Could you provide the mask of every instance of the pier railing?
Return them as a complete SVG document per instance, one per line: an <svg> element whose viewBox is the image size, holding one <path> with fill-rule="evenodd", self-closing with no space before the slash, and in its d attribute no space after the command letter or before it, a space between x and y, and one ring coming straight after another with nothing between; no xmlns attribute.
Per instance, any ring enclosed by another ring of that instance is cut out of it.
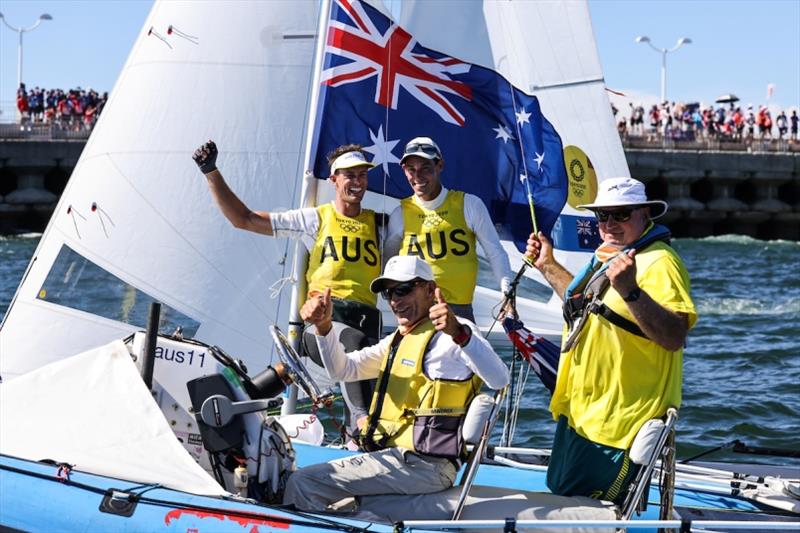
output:
<svg viewBox="0 0 800 533"><path fill-rule="evenodd" d="M689 139L680 139L664 137L624 136L621 141L625 148L658 150L667 151L674 150L740 152L800 153L800 142L787 139L751 139L735 140L716 137ZM0 123L0 140L33 140L37 141L56 140L87 140L92 130L82 124L66 124L59 122L46 123L30 122Z"/></svg>
<svg viewBox="0 0 800 533"><path fill-rule="evenodd" d="M91 133L91 129L83 128L77 129L73 126L69 125L63 125L57 122L51 123L44 123L28 122L26 123L0 123L0 139L7 140L27 140L36 141L59 140L84 140L88 139Z"/></svg>
<svg viewBox="0 0 800 533"><path fill-rule="evenodd" d="M750 153L761 152L789 152L800 153L800 141L795 141L788 139L759 139L753 138L740 140L717 138L678 139L664 137L626 136L622 138L622 143L625 148L661 150L717 151L732 152L746 152Z"/></svg>

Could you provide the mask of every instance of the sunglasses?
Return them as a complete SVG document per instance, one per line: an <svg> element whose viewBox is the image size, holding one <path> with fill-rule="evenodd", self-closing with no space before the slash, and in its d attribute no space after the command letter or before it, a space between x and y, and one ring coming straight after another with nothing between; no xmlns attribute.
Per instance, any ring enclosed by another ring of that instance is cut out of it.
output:
<svg viewBox="0 0 800 533"><path fill-rule="evenodd" d="M418 279L402 283L400 283L391 288L384 289L381 294L385 300L390 301L395 296L399 298L405 297L413 291L416 286L424 281Z"/></svg>
<svg viewBox="0 0 800 533"><path fill-rule="evenodd" d="M623 210L611 212L596 211L596 216L599 222L607 222L610 218L619 223L623 223L629 221L631 217L633 209Z"/></svg>
<svg viewBox="0 0 800 533"><path fill-rule="evenodd" d="M423 143L413 143L409 144L405 147L404 154L412 154L420 151L426 154L433 156L437 158L441 158L441 155L438 149L434 146L429 144Z"/></svg>

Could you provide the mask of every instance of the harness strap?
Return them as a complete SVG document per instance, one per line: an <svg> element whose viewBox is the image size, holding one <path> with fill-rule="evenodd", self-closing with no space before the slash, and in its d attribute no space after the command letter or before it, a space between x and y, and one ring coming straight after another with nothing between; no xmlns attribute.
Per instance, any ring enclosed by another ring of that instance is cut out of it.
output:
<svg viewBox="0 0 800 533"><path fill-rule="evenodd" d="M650 339L637 324L615 312L602 302L602 298L608 289L610 285L606 272L609 262L600 265L594 257L574 279L567 290L563 307L564 317L570 327L567 338L562 346L561 353L567 352L574 346L590 312L603 317L611 323L630 333L646 339ZM670 244L671 235L668 229L663 226L654 225L636 242L630 247L623 250L622 254L631 249L641 251L654 242L661 241Z"/></svg>
<svg viewBox="0 0 800 533"><path fill-rule="evenodd" d="M369 425L361 443L362 447L367 451L375 451L383 446L374 442L374 435L380 418L388 384L390 372L402 338L399 332L395 332L390 348L390 352L387 358L387 363L383 371L376 393L378 395L374 413L370 413L369 421Z"/></svg>
<svg viewBox="0 0 800 533"><path fill-rule="evenodd" d="M603 303L592 302L588 310L593 313L600 315L613 324L630 333L649 340L649 338L636 323L627 319L614 311Z"/></svg>

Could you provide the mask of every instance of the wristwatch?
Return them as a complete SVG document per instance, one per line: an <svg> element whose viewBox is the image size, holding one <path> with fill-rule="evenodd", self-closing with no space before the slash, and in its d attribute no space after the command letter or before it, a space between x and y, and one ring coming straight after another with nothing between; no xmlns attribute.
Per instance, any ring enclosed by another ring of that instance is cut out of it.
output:
<svg viewBox="0 0 800 533"><path fill-rule="evenodd" d="M453 342L463 348L468 343L471 338L472 331L468 326L460 325L461 329L459 333L456 336L452 337Z"/></svg>
<svg viewBox="0 0 800 533"><path fill-rule="evenodd" d="M626 302L633 302L638 300L641 294L641 287L637 287L631 291L622 299Z"/></svg>

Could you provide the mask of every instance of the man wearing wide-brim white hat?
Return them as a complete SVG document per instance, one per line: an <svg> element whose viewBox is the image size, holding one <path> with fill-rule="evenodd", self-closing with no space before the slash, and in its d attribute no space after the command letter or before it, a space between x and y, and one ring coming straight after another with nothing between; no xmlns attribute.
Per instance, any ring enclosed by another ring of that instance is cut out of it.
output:
<svg viewBox="0 0 800 533"><path fill-rule="evenodd" d="M366 159L366 155L360 145L352 144L340 146L328 155L331 181L335 188L334 201L313 208L295 209L282 212L253 211L246 206L229 187L216 165L218 151L214 141L208 141L195 152L194 159L205 176L211 193L223 214L235 227L264 235L300 239L309 251L309 260L306 275L310 295L322 295L326 288L331 288L334 302L334 319L338 337L347 350L355 350L372 344L379 339L381 330L381 317L376 305L376 297L369 289L370 281L381 273L381 259L375 211L361 208L361 202L367 189L368 171L376 165ZM354 432L357 428L357 421L365 416L372 390L369 383L349 383L341 388L350 412L348 428ZM304 338L304 351L321 366L313 335L307 334Z"/></svg>
<svg viewBox="0 0 800 533"><path fill-rule="evenodd" d="M556 384L549 408L558 422L547 478L548 487L556 494L588 496L621 503L638 467L630 462L629 451L634 437L646 421L664 416L668 407L680 407L682 352L689 329L695 324L697 316L690 294L689 276L681 259L669 243L670 233L665 227L651 221L667 212L667 203L660 200L648 200L643 183L631 178L613 178L602 181L595 202L578 206L595 212L602 243L589 263L574 276L555 260L551 243L542 233L530 236L525 254L564 301L566 323Z"/></svg>

